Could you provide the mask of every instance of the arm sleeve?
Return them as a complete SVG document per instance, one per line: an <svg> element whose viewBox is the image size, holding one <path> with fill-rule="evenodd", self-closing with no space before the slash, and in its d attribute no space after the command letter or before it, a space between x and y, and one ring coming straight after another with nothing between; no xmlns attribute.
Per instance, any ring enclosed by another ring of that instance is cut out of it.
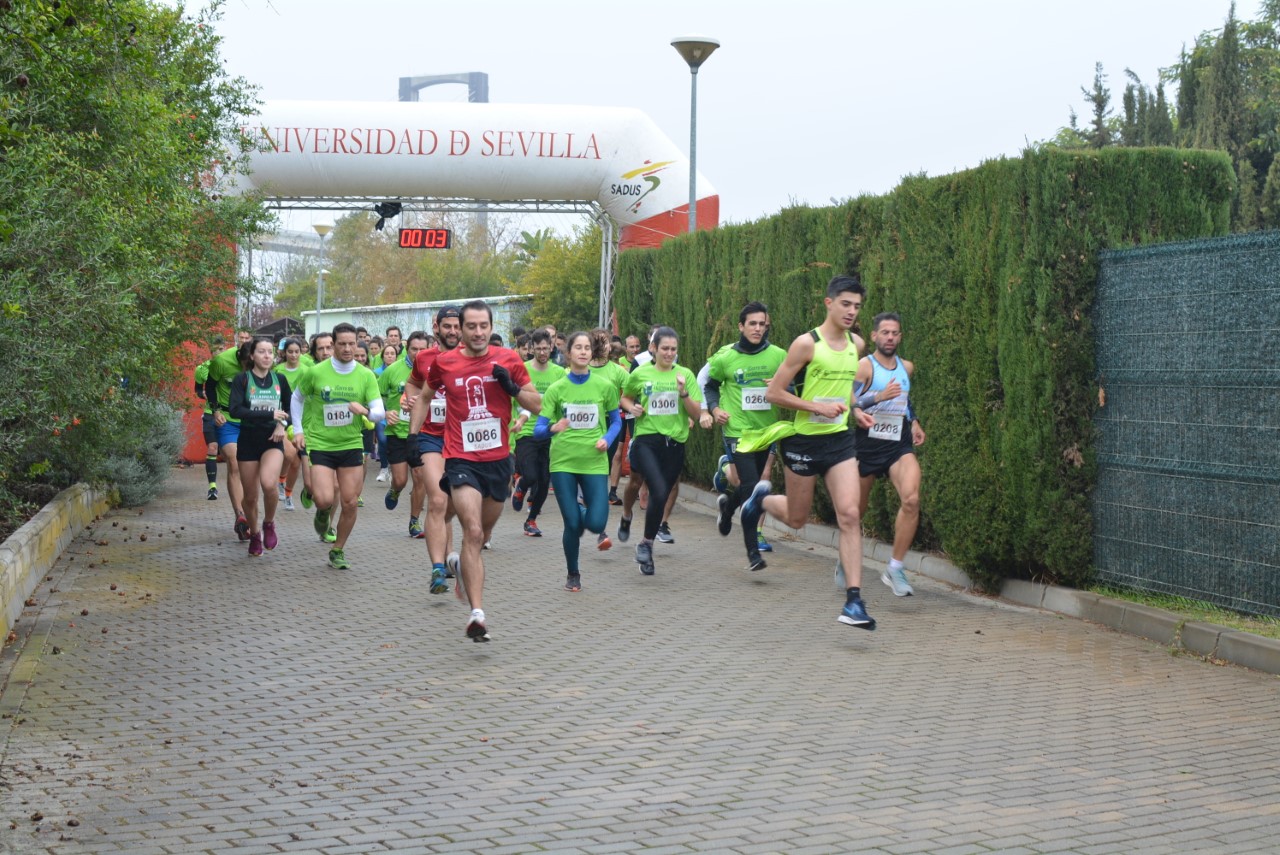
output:
<svg viewBox="0 0 1280 855"><path fill-rule="evenodd" d="M303 415L304 397L301 388L293 391L291 398L290 414L295 433L303 433Z"/></svg>
<svg viewBox="0 0 1280 855"><path fill-rule="evenodd" d="M551 436L550 429L550 423L547 416L539 415L533 433L533 438L540 440L545 439Z"/></svg>
<svg viewBox="0 0 1280 855"><path fill-rule="evenodd" d="M220 411L217 393L217 383L211 375L205 379L203 397L210 408L210 413L216 413Z"/></svg>
<svg viewBox="0 0 1280 855"><path fill-rule="evenodd" d="M292 389L286 377L278 375L281 388L281 398L280 409L291 415L292 413L291 401L292 397Z"/></svg>
<svg viewBox="0 0 1280 855"><path fill-rule="evenodd" d="M385 409L378 384L376 376L370 375L369 380L371 388L368 392L369 400L366 405L370 411L367 417L369 421L376 423L385 419Z"/></svg>
<svg viewBox="0 0 1280 855"><path fill-rule="evenodd" d="M609 426L604 436L604 439L607 445L611 446L618 436L621 430L622 422L619 409L616 408L609 411L607 417Z"/></svg>
<svg viewBox="0 0 1280 855"><path fill-rule="evenodd" d="M720 380L709 376L704 391L708 410L713 410L720 406Z"/></svg>

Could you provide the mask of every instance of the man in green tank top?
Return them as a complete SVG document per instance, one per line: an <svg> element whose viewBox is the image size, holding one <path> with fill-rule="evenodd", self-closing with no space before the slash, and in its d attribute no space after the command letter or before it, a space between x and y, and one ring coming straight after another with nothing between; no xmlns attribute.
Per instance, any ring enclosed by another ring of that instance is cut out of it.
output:
<svg viewBox="0 0 1280 855"><path fill-rule="evenodd" d="M819 327L796 338L766 389L767 402L795 411L794 421L782 433L781 448L785 470L786 496L770 496L770 481L762 479L742 507L742 525L752 531L762 513L768 513L793 528L800 528L808 521L816 478L822 476L837 515L840 561L847 574L846 603L838 618L841 623L873 631L877 623L866 612L860 590L862 549L859 510L859 476L853 435L848 429L849 415L854 412L858 426L870 427L870 417L856 409L852 394L864 341L852 332L866 292L858 277L840 275L829 281L825 297L826 317Z"/></svg>

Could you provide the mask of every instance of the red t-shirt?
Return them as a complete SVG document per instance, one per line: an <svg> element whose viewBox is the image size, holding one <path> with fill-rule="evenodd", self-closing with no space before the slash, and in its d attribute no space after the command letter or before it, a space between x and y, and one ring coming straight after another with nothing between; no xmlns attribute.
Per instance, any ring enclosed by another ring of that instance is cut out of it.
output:
<svg viewBox="0 0 1280 855"><path fill-rule="evenodd" d="M447 408L444 438L444 457L484 462L502 460L509 455L509 426L512 410L512 400L492 375L493 365L499 364L505 367L516 384L522 387L531 381L524 364L515 352L503 347L490 346L482 357L469 357L463 348L440 353L430 365L426 378L426 387L443 390Z"/></svg>
<svg viewBox="0 0 1280 855"><path fill-rule="evenodd" d="M446 417L446 408L443 390L437 390L430 402L430 409L420 429L420 433L439 437L443 437ZM427 376L431 366L442 351L436 346L422 350L416 355L410 382L424 388L423 394L427 394Z"/></svg>

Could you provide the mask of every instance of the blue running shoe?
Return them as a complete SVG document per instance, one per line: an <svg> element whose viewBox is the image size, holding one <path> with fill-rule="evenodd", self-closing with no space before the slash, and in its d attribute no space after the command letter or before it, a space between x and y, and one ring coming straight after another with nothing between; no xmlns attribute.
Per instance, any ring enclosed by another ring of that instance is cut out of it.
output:
<svg viewBox="0 0 1280 855"><path fill-rule="evenodd" d="M861 598L847 601L837 620L844 624L871 631L876 629L876 621L868 615Z"/></svg>
<svg viewBox="0 0 1280 855"><path fill-rule="evenodd" d="M647 576L651 576L655 574L655 568L652 555L652 543L640 542L635 549L635 557L641 573Z"/></svg>
<svg viewBox="0 0 1280 855"><path fill-rule="evenodd" d="M771 491L771 483L766 480L761 480L756 485L747 499L741 507L740 523L747 531L756 530L763 510L762 501Z"/></svg>
<svg viewBox="0 0 1280 855"><path fill-rule="evenodd" d="M431 594L443 594L449 592L449 586L445 577L445 569L442 567L435 567L432 571L430 588L429 589Z"/></svg>
<svg viewBox="0 0 1280 855"><path fill-rule="evenodd" d="M387 510L394 510L397 506L400 495L400 491L393 488L389 488L384 498L384 505Z"/></svg>
<svg viewBox="0 0 1280 855"><path fill-rule="evenodd" d="M772 545L767 541L762 531L758 530L757 533L757 550L762 553L771 552L773 551Z"/></svg>
<svg viewBox="0 0 1280 855"><path fill-rule="evenodd" d="M408 530L409 536L413 538L420 538L424 537L424 530L418 518L415 517L410 519Z"/></svg>
<svg viewBox="0 0 1280 855"><path fill-rule="evenodd" d="M732 531L732 520L733 516L732 512L729 508L730 496L723 494L718 497L717 504L717 525L719 533L723 536L727 536Z"/></svg>
<svg viewBox="0 0 1280 855"><path fill-rule="evenodd" d="M728 493L732 487L727 476L727 467L731 462L731 457L726 454L719 458L716 468L712 478L712 486L715 491L721 493Z"/></svg>

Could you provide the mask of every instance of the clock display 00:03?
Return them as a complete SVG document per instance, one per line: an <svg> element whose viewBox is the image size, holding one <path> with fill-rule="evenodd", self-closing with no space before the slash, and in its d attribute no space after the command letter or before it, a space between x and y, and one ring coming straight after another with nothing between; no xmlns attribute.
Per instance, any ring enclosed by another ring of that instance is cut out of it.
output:
<svg viewBox="0 0 1280 855"><path fill-rule="evenodd" d="M451 245L451 230L446 228L401 228L399 232L399 246L403 248L449 249Z"/></svg>

